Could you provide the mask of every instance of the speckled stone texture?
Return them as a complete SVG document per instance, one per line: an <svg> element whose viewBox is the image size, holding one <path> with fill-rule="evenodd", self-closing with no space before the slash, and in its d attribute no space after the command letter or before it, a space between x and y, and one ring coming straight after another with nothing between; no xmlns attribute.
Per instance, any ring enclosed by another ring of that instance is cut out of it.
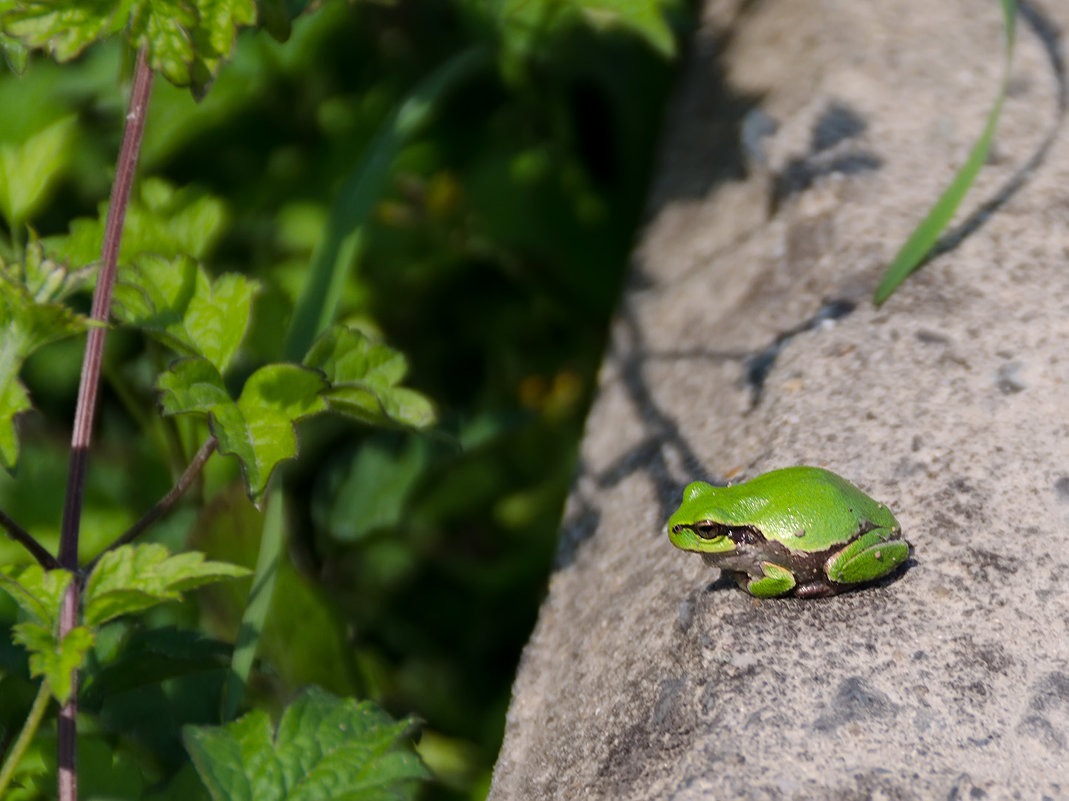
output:
<svg viewBox="0 0 1069 801"><path fill-rule="evenodd" d="M983 125L1001 75L1002 21L997 2L902 0L709 0L668 120L647 224L601 377L562 531L559 564L518 675L491 799L869 799L1069 798L1069 139L1065 132L1062 33L1069 30L1069 2L1030 2L1020 23L1011 87L993 153L957 219L961 235L879 310L870 301L881 271L964 158ZM690 479L738 480L793 463L825 466L847 477L894 511L916 551L905 571L872 587L827 600L754 600L696 557L672 549L662 528Z"/></svg>

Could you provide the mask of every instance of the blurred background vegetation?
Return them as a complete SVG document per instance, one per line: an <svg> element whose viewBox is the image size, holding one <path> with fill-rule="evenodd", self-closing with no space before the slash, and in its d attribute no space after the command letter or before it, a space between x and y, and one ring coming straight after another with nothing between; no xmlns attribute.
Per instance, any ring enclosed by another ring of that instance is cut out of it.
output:
<svg viewBox="0 0 1069 801"><path fill-rule="evenodd" d="M414 713L426 722L419 749L439 780L424 789L426 798L482 798L499 748L514 670L541 600L599 362L642 209L662 110L674 64L667 51L624 29L596 29L563 12L507 31L490 23L481 2L398 2L327 3L300 16L285 45L248 31L233 58L202 102L158 79L154 89L140 169L174 214L213 197L212 217L223 220L204 259L212 272L240 271L262 282L255 320L241 356L248 369L277 357L300 282L339 188L389 116L420 81L465 48L485 50L485 62L442 98L430 123L397 153L371 222L361 232L340 315L405 352L412 368L408 384L436 400L446 438L366 431L338 418L303 424L300 457L284 473L290 506L290 563L282 569L251 701L277 710L301 686L315 682L336 693L376 699L395 715ZM188 769L176 735L181 723L219 720L203 689L221 683L226 653L217 640L233 640L248 582L200 593L141 622L116 622L101 636L85 686L87 755L100 746L110 759L82 759L84 796L107 784L110 798L145 798L145 788ZM12 147L66 117L70 129L48 200L30 220L40 236L65 234L75 218L94 216L109 190L124 104L120 83L130 70L130 54L111 42L62 67L36 57L21 76L0 72L0 147ZM150 384L162 352L120 331L109 338L103 400L91 463L83 529L84 553L90 556L167 491L185 459L197 443L159 425ZM70 428L84 338L47 346L30 359L23 376L38 412L21 419L23 459L16 477L0 474L0 507L53 548L58 539ZM253 566L260 520L244 498L233 460L215 457L194 501L153 530L154 539ZM21 651L0 635L0 748L16 733L34 692ZM678 36L689 25L685 3L666 0L662 7ZM7 539L0 541L0 565L26 559ZM15 609L0 597L0 627L10 627ZM0 250L9 255L19 231L4 231ZM44 745L37 752L44 776L52 753Z"/></svg>

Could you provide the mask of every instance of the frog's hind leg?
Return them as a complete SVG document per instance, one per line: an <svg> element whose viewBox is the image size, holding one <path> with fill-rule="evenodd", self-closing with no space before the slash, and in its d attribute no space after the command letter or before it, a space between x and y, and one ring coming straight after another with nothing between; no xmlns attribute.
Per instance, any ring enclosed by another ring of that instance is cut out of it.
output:
<svg viewBox="0 0 1069 801"><path fill-rule="evenodd" d="M751 579L746 585L747 590L756 597L771 597L781 595L790 591L796 585L796 579L790 570L770 562L764 562L760 565L764 574L760 577Z"/></svg>
<svg viewBox="0 0 1069 801"><path fill-rule="evenodd" d="M875 528L863 534L826 561L826 573L829 579L840 584L851 584L873 580L891 572L908 558L910 551L909 543L901 539L897 530L886 528Z"/></svg>

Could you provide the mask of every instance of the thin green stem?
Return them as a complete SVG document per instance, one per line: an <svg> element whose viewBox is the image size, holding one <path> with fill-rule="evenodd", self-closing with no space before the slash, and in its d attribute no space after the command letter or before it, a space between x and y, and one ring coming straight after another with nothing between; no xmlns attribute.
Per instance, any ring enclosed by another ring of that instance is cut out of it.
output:
<svg viewBox="0 0 1069 801"><path fill-rule="evenodd" d="M48 683L42 680L36 697L18 737L12 745L0 769L0 798L4 797L6 789L10 783L18 764L32 741L52 698Z"/></svg>

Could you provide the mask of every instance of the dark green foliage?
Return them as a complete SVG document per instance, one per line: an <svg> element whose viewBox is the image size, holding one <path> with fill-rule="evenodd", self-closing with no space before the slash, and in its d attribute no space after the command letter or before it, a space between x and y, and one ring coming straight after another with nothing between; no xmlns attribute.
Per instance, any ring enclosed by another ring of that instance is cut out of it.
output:
<svg viewBox="0 0 1069 801"><path fill-rule="evenodd" d="M90 557L164 493L212 428L228 458L213 457L186 510L148 532L175 553L192 546L214 561L255 567L263 517L244 500L246 487L258 499L274 466L286 489L288 542L246 700L276 718L299 687L317 683L337 694L375 699L398 717L414 712L427 723L420 752L437 778L427 797L479 797L498 747L512 674L544 586L581 428L641 206L668 68L656 53L671 47L659 2L329 3L295 21L286 46L246 35L202 102L162 81L153 90L141 170L121 255L114 317L138 329L111 333L83 527L83 556ZM180 725L214 723L229 644L239 635L248 582L222 582L146 613L102 625L88 655L82 709L101 726L95 736L134 766L162 799L196 786L176 738ZM77 132L38 189L10 202L0 252L11 265L29 234L13 220L35 223L48 256L82 266L98 258L107 169L118 134L120 51L105 42L64 70L32 58L22 78L0 77L0 94L40 115L9 144L14 148L72 114ZM68 428L80 352L59 342L20 356L21 378L40 414L20 416L21 471L0 477L0 507L54 542ZM308 268L333 216L343 220L331 265L343 267L335 326L287 364L277 364ZM438 69L467 51L482 53L446 92L423 94ZM284 37L296 5L274 6L272 32ZM0 663L0 693L29 669L13 661ZM436 401L442 438L412 435L432 419L428 396ZM355 214L336 216L350 185L360 190ZM248 302L249 313L221 314L223 295ZM379 150L384 129L400 119L410 126ZM24 558L1 538L0 559ZM254 714L261 734L274 731L262 710ZM389 156L367 172L369 153ZM434 100L424 108L405 104L419 96Z"/></svg>

